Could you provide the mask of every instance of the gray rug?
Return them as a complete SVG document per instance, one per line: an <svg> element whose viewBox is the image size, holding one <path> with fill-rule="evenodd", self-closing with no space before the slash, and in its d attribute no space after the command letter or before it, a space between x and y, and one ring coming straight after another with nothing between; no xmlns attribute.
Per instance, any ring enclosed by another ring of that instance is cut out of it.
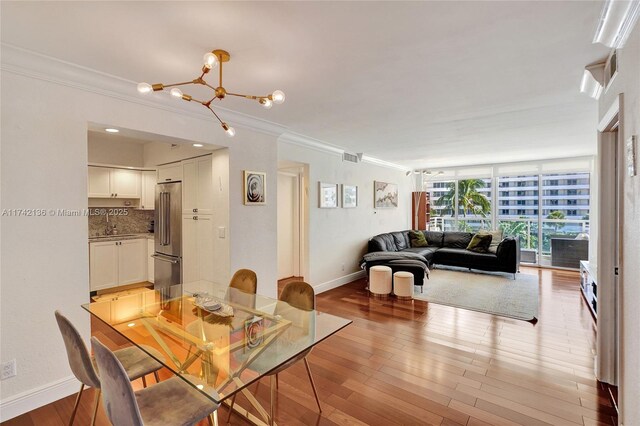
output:
<svg viewBox="0 0 640 426"><path fill-rule="evenodd" d="M414 298L434 303L467 309L527 321L536 321L538 313L538 303L539 283L536 275L518 273L515 281L511 275L486 274L472 272L440 269L430 270L430 278L425 282L422 294L417 286Z"/></svg>

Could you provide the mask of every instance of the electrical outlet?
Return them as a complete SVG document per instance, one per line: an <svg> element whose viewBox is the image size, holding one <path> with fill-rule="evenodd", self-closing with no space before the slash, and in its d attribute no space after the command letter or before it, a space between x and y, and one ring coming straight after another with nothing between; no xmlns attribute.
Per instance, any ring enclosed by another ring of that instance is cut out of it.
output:
<svg viewBox="0 0 640 426"><path fill-rule="evenodd" d="M14 359L7 362L1 364L0 380L4 380L17 375L16 362L17 361Z"/></svg>

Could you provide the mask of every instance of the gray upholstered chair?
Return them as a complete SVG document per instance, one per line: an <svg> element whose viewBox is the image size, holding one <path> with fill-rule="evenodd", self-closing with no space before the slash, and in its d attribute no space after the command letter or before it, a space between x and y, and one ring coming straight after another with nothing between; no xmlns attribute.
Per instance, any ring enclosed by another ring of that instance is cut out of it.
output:
<svg viewBox="0 0 640 426"><path fill-rule="evenodd" d="M82 383L70 418L69 425L73 423L82 394L85 386L96 388L96 396L93 410L92 425L94 424L100 396L100 379L94 367L93 360L87 348L78 331L66 317L56 310L55 316L64 341L70 367L77 379ZM159 382L158 370L163 367L160 363L135 346L115 351L116 355L126 370L128 379L132 381L141 377L146 388L146 375L153 373L157 382ZM144 347L158 359L164 359L161 353L150 347Z"/></svg>
<svg viewBox="0 0 640 426"><path fill-rule="evenodd" d="M257 288L257 276L255 272L251 270L247 269L240 269L235 272L230 282L229 287L238 289L246 293L252 294L256 294Z"/></svg>
<svg viewBox="0 0 640 426"><path fill-rule="evenodd" d="M92 342L95 354L95 358L101 374L102 397L105 410L109 419L114 426L168 426L192 425L207 416L209 423L217 425L217 410L219 406L181 378L176 376L149 387L134 392L125 370L114 353L101 343L96 337L92 337Z"/></svg>
<svg viewBox="0 0 640 426"><path fill-rule="evenodd" d="M315 309L315 294L312 286L305 282L301 281L295 281L286 285L282 291L279 300L286 303L287 307L284 307L280 304L277 305L274 314L281 315L286 318L288 313L286 313L288 305L302 311L311 311ZM311 352L312 348L308 348L266 375L270 377L270 380L276 380L276 388L278 383L278 373L288 368L302 359L305 364L306 369L314 395L319 411L322 412L322 410L313 378L308 361L306 357ZM273 423L274 409L273 392L271 395L270 414ZM227 421L229 422L233 409L236 394L233 395ZM260 356L255 361L260 362ZM271 387L273 390L273 383Z"/></svg>

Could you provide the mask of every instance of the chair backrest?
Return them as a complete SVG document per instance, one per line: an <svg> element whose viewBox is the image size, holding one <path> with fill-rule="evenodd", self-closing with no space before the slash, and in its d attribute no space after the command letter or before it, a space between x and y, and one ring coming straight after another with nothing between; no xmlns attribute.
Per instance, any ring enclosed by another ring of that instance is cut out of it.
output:
<svg viewBox="0 0 640 426"><path fill-rule="evenodd" d="M230 282L229 287L238 289L246 293L252 294L256 294L257 288L257 276L255 272L251 270L247 269L240 269L235 272Z"/></svg>
<svg viewBox="0 0 640 426"><path fill-rule="evenodd" d="M143 422L131 383L124 368L113 352L101 343L96 337L92 337L95 358L100 372L103 405L106 413L109 419L113 425L122 426L143 426Z"/></svg>
<svg viewBox="0 0 640 426"><path fill-rule="evenodd" d="M286 302L290 305L299 309L309 311L315 309L315 294L312 286L306 282L300 281L295 281L287 284L282 291L280 296L280 300Z"/></svg>
<svg viewBox="0 0 640 426"><path fill-rule="evenodd" d="M77 329L73 325L66 317L56 310L55 315L58 326L62 335L66 350L69 364L73 373L80 382L87 386L100 388L100 380L93 366L89 352Z"/></svg>

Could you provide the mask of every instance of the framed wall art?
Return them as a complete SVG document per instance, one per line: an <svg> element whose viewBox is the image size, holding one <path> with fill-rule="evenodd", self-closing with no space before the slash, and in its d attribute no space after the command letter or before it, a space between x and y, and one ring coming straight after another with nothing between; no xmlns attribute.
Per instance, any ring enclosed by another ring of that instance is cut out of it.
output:
<svg viewBox="0 0 640 426"><path fill-rule="evenodd" d="M358 187L354 185L350 185L342 184L342 208L353 208L357 207L358 199Z"/></svg>
<svg viewBox="0 0 640 426"><path fill-rule="evenodd" d="M338 184L331 183L327 183L319 182L319 208L338 208Z"/></svg>
<svg viewBox="0 0 640 426"><path fill-rule="evenodd" d="M266 173L262 172L249 171L245 170L244 173L244 205L262 205L266 204Z"/></svg>
<svg viewBox="0 0 640 426"><path fill-rule="evenodd" d="M398 188L397 184L390 183L377 181L374 181L374 208L398 208Z"/></svg>

